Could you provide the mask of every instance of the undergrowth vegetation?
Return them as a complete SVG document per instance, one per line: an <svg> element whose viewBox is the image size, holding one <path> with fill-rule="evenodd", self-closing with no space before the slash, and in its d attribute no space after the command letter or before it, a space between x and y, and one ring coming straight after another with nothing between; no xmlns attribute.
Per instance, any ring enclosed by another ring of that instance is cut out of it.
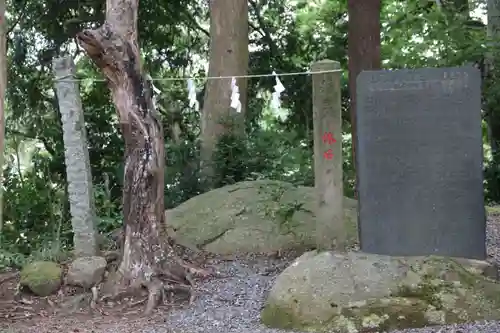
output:
<svg viewBox="0 0 500 333"><path fill-rule="evenodd" d="M84 13L85 6L97 6L97 2L47 2L54 15L45 15L46 8L40 2L27 0L22 2L7 1L13 18L22 17L11 30L8 50L9 62L6 129L6 164L4 170L4 223L0 239L0 268L19 266L33 259L65 260L69 255L72 245L72 238L60 116L54 92L50 62L53 57L74 52L73 35L85 25L69 21L68 12ZM284 91L280 113L271 111L267 94L276 82L267 77L248 80L248 104L245 136L225 136L219 141L215 155L216 188L244 180L269 179L286 181L298 185L313 186L311 77L306 75L283 77ZM306 71L312 62L326 58L339 61L343 69L347 70L347 1L328 0L320 2L273 0L265 4L265 14L250 12L251 32L250 74ZM470 2L470 15L462 16L422 7L422 0L384 1L381 15L382 29L382 57L385 68L406 68L462 65L466 63L482 63L487 44L485 25L476 17L485 11L482 3ZM156 7L168 5L150 0L144 0L140 7L140 17L149 17L140 21L140 37L145 70L154 77L185 76L190 70L192 75L206 75L194 58L206 59L208 38L203 28L192 23L207 20L207 9L200 1L170 3L167 11ZM80 87L86 122L99 232L109 233L122 225L121 203L123 166L123 146L116 115L105 84L99 81L82 80ZM184 81L159 81L158 88L162 91L158 103L165 132L166 167L165 172L165 208L171 208L207 190L199 171L199 113L189 108ZM355 176L351 148L347 71L342 74L344 187L346 196L353 196ZM485 150L485 195L489 202L500 202L500 180L499 155L492 156L485 122L483 138ZM483 90L484 98L492 112L499 112L500 85L487 85ZM77 52L77 77L100 78L95 67ZM274 40L265 37L268 31L279 37ZM204 89L200 89L198 98L203 101Z"/></svg>

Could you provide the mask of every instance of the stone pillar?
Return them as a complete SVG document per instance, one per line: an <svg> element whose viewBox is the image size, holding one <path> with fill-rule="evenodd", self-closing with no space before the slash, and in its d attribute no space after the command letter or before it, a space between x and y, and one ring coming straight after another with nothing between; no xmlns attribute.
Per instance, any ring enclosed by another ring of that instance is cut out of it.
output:
<svg viewBox="0 0 500 333"><path fill-rule="evenodd" d="M72 226L74 234L74 252L77 257L95 255L98 249L97 238L95 209L94 202L87 138L78 83L75 79L75 67L71 57L53 59L53 69L55 76L55 86L61 115L65 153L65 158L70 206L70 210L72 217Z"/></svg>
<svg viewBox="0 0 500 333"><path fill-rule="evenodd" d="M341 74L339 61L323 60L312 64L313 96L314 157L315 186L317 198L316 224L315 228L318 249L335 249L343 251L346 245L346 233L343 210L343 174L342 141L341 94L341 87L340 80ZM335 72L324 72L333 70Z"/></svg>

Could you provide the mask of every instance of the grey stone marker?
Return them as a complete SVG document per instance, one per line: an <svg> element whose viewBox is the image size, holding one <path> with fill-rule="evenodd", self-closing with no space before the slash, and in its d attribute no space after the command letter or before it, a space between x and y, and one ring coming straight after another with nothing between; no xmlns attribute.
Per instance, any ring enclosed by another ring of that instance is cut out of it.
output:
<svg viewBox="0 0 500 333"><path fill-rule="evenodd" d="M359 208L359 229L361 250L368 253L409 256L416 255L436 255L477 259L486 259L485 234L485 216L483 190L480 72L472 67L454 68L426 68L413 70L373 71L362 72L357 79L357 165Z"/></svg>

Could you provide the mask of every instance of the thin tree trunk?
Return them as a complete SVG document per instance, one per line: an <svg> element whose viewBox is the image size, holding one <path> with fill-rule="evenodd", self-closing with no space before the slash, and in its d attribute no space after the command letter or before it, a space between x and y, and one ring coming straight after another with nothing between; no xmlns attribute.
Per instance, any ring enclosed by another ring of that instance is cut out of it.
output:
<svg viewBox="0 0 500 333"><path fill-rule="evenodd" d="M249 54L248 49L248 0L210 0L210 37L209 76L247 75L248 71ZM201 155L203 176L208 188L213 187L214 173L213 155L220 137L232 131L243 134L247 100L247 79L237 79L242 107L240 114L236 114L235 110L230 108L231 86L231 79L216 79L207 81L205 93L201 123Z"/></svg>
<svg viewBox="0 0 500 333"><path fill-rule="evenodd" d="M359 73L364 70L376 70L381 68L381 60L380 47L381 43L380 36L380 22L381 0L348 0L348 63L350 106L352 142L352 148L353 166L355 169L356 163L356 141L357 137L356 118L356 80Z"/></svg>
<svg viewBox="0 0 500 333"><path fill-rule="evenodd" d="M188 272L174 252L173 248L167 241L164 217L164 172L165 162L163 130L153 103L151 88L143 73L137 37L137 22L138 0L106 0L106 20L100 28L93 30L85 30L77 35L78 40L89 56L103 72L107 78L114 104L118 113L125 144L125 162L123 200L123 212L125 228L125 235L122 258L117 273L114 277L115 287L111 293L115 294L124 288L148 287L149 297L146 312L151 312L160 299L167 278L169 284L189 285Z"/></svg>
<svg viewBox="0 0 500 333"><path fill-rule="evenodd" d="M487 36L490 42L487 54L485 58L486 68L486 75L487 99L485 104L486 112L486 118L488 126L488 131L492 154L497 158L499 144L500 142L500 110L498 106L499 95L495 86L498 78L499 69L498 66L498 52L500 48L500 0L488 0L487 5Z"/></svg>
<svg viewBox="0 0 500 333"><path fill-rule="evenodd" d="M68 194L70 201L71 220L74 234L74 253L76 257L92 256L96 255L98 250L96 220L93 189L87 137L79 87L78 83L73 79L76 71L72 57L54 58L53 65L55 77L67 78L70 80L56 80L55 85L61 118L65 151L66 175L68 183Z"/></svg>
<svg viewBox="0 0 500 333"><path fill-rule="evenodd" d="M0 0L0 247L2 246L3 234L3 173L5 138L5 101L7 77L7 65L6 42L6 32L7 26L5 13L6 11L6 0Z"/></svg>

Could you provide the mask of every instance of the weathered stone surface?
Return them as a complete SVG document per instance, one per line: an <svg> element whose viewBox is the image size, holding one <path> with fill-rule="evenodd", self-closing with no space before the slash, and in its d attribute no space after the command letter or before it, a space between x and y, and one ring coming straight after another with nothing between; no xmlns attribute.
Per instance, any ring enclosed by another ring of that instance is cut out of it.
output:
<svg viewBox="0 0 500 333"><path fill-rule="evenodd" d="M394 257L356 252L337 254L330 252L318 253L315 251L306 253L299 258L278 277L269 295L262 313L262 320L266 325L277 328L296 329L312 332L336 332L343 333L370 332L438 325L486 319L500 319L500 284L481 275L486 265L479 265L477 261L457 260L441 257Z"/></svg>
<svg viewBox="0 0 500 333"><path fill-rule="evenodd" d="M58 290L62 283L62 274L63 272L61 266L54 262L42 261L38 261L29 264L24 267L20 274L20 285L29 289L36 295L44 297L52 294Z"/></svg>
<svg viewBox="0 0 500 333"><path fill-rule="evenodd" d="M166 212L166 220L169 232L181 244L220 254L247 253L269 253L275 251L310 247L316 245L315 230L314 226L316 222L314 189L310 187L297 187L285 182L263 180L243 182L213 190L207 193L197 196ZM348 244L357 243L357 220L356 201L348 198L344 198L344 216L348 231Z"/></svg>
<svg viewBox="0 0 500 333"><path fill-rule="evenodd" d="M372 71L363 71L357 78L357 141L356 152L357 190L360 204L359 217L361 251L372 253L399 256L417 256L433 255L472 258L482 260L486 259L483 177L483 150L481 126L481 76L479 70L471 66L447 68L426 68Z"/></svg>
<svg viewBox="0 0 500 333"><path fill-rule="evenodd" d="M94 256L89 257L81 257L74 260L69 267L66 277L66 284L70 285L79 286L86 288L90 288L95 285L99 283L103 278L107 263L105 257Z"/></svg>

